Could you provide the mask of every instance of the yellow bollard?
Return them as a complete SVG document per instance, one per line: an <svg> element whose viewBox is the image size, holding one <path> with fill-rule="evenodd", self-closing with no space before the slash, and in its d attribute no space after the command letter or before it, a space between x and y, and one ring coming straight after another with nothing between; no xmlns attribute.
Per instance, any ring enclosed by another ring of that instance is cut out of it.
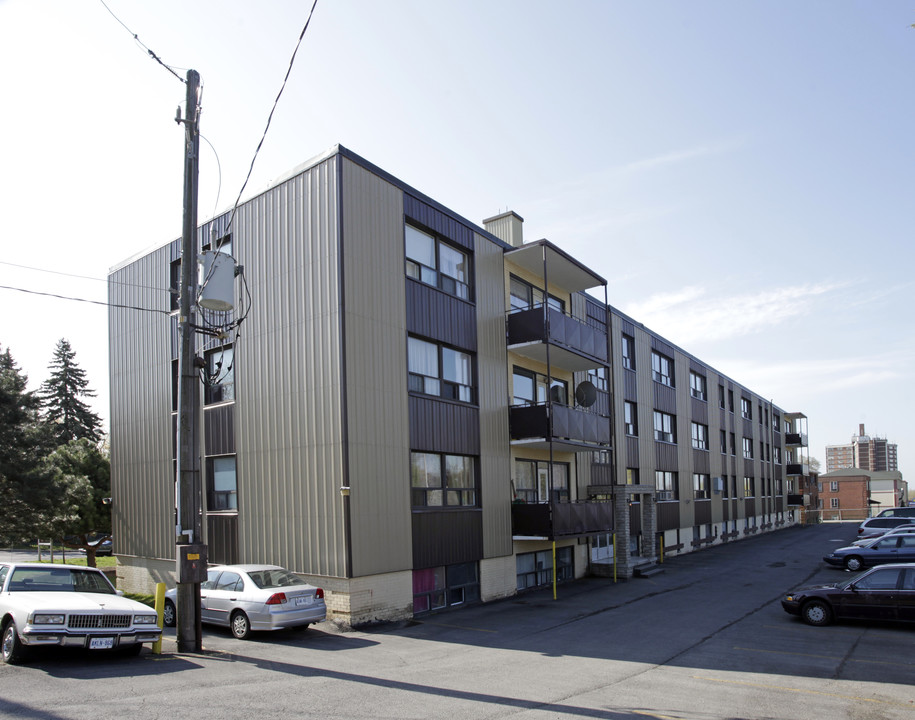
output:
<svg viewBox="0 0 915 720"><path fill-rule="evenodd" d="M161 630L164 625L163 621L164 605L164 598L166 586L165 583L157 583L156 588L154 605L158 620L158 626ZM152 653L161 655L162 641L161 637L152 645Z"/></svg>

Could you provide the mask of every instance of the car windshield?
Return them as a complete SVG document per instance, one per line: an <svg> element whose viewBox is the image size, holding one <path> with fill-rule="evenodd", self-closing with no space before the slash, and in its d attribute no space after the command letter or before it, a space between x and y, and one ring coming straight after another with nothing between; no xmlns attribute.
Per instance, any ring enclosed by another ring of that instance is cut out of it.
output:
<svg viewBox="0 0 915 720"><path fill-rule="evenodd" d="M850 586L855 583L863 576L867 574L870 570L865 570L855 574L850 578L837 583L835 585L837 588L846 589Z"/></svg>
<svg viewBox="0 0 915 720"><path fill-rule="evenodd" d="M83 592L107 594L117 594L114 589L101 573L95 571L65 568L15 568L10 578L7 590L13 592Z"/></svg>
<svg viewBox="0 0 915 720"><path fill-rule="evenodd" d="M257 587L263 589L295 586L307 584L304 581L297 577L287 570L280 568L275 568L248 572L248 576Z"/></svg>

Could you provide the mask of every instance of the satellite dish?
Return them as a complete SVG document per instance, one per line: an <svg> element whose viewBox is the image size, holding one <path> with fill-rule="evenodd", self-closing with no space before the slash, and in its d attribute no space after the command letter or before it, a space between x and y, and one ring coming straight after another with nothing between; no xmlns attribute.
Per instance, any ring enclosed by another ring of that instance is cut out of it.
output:
<svg viewBox="0 0 915 720"><path fill-rule="evenodd" d="M575 397L577 404L583 407L590 407L596 402L597 396L597 388L589 381L583 381L576 386Z"/></svg>

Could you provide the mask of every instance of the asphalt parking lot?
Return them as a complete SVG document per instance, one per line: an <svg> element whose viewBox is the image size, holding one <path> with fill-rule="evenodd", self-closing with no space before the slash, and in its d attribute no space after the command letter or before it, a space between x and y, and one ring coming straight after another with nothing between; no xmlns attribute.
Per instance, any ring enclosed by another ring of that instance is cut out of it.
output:
<svg viewBox="0 0 915 720"><path fill-rule="evenodd" d="M237 641L226 631L205 627L203 654L177 654L173 630L168 630L162 655L125 659L83 653L37 659L23 667L0 666L0 718L156 718L165 717L272 718L290 715L307 718L552 718L579 717L634 720L646 718L915 718L915 653L911 652L914 629L904 625L845 623L815 629L784 613L779 602L783 592L804 583L844 577L844 571L825 566L821 556L854 538L855 523L794 528L667 560L662 575L615 584L605 579L588 579L560 586L557 601L547 590L414 621L342 633L328 622L307 630L260 635L249 641Z"/></svg>

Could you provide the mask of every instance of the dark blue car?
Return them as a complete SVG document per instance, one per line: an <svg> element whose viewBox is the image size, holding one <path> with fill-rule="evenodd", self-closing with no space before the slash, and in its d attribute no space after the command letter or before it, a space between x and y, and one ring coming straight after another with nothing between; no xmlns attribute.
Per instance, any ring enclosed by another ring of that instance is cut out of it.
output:
<svg viewBox="0 0 915 720"><path fill-rule="evenodd" d="M865 546L852 546L840 548L823 558L826 563L853 571L857 571L867 567L891 563L906 563L915 562L915 535L891 535L878 538Z"/></svg>

